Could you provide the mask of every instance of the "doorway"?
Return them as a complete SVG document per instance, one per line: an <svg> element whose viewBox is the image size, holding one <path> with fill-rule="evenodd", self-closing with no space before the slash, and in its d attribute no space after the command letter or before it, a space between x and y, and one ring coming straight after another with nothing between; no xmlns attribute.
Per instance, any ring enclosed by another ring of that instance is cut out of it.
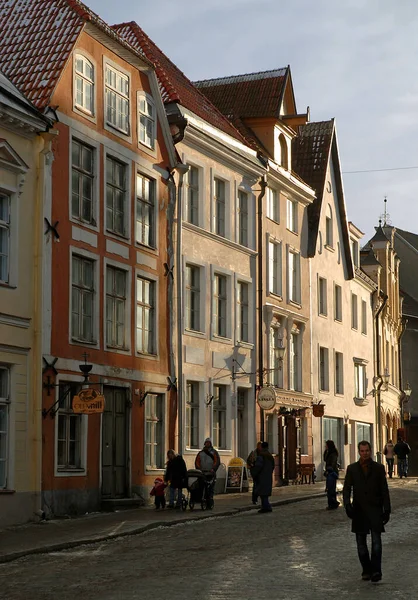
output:
<svg viewBox="0 0 418 600"><path fill-rule="evenodd" d="M127 401L127 390L123 388L104 386L105 406L102 419L102 498L119 498L126 497L127 491Z"/></svg>

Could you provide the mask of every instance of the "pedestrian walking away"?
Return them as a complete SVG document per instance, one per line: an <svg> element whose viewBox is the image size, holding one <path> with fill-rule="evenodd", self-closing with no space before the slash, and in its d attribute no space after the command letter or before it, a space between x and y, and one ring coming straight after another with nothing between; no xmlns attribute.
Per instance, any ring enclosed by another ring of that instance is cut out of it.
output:
<svg viewBox="0 0 418 600"><path fill-rule="evenodd" d="M388 523L391 511L391 506L386 474L384 466L373 461L371 457L371 444L365 440L358 443L359 458L358 462L350 464L347 469L343 489L343 501L347 516L352 520L352 532L356 534L356 539L358 555L362 568L362 579L366 581L379 582L382 577L382 542L381 535L385 530L384 526ZM371 532L371 556L369 552L367 541L367 536Z"/></svg>
<svg viewBox="0 0 418 600"><path fill-rule="evenodd" d="M389 478L392 478L393 474L394 466L394 444L393 444L391 439L389 439L387 443L385 445L383 453L385 455L388 471Z"/></svg>
<svg viewBox="0 0 418 600"><path fill-rule="evenodd" d="M182 500L182 491L183 487L187 487L187 469L186 464L181 455L177 455L174 450L170 449L167 453L167 458L166 469L164 477L165 482L169 485L169 503L168 508L181 508Z"/></svg>
<svg viewBox="0 0 418 600"><path fill-rule="evenodd" d="M326 488L328 503L327 509L330 510L337 509L340 503L337 499L337 482L338 476L336 472L334 471L332 467L328 467L327 471L326 484Z"/></svg>
<svg viewBox="0 0 418 600"><path fill-rule="evenodd" d="M328 471L328 467L330 467L336 472L338 477L338 470L339 466L338 459L339 454L334 442L331 440L327 440L325 444L325 449L323 457L324 463L324 475L326 478Z"/></svg>
<svg viewBox="0 0 418 600"><path fill-rule="evenodd" d="M269 497L272 493L272 479L274 467L275 466L273 457L269 451L267 442L262 442L260 451L257 457L254 465L251 469L251 473L253 480L257 481L255 493L261 498L261 508L258 512L262 513L271 512L272 508L269 501Z"/></svg>
<svg viewBox="0 0 418 600"><path fill-rule="evenodd" d="M208 436L205 440L203 449L197 453L195 461L195 468L201 470L206 477L207 481L211 481L211 485L207 486L207 501L209 506L212 507L213 503L214 488L216 479L216 473L220 465L220 458L219 454L212 444L212 440Z"/></svg>
<svg viewBox="0 0 418 600"><path fill-rule="evenodd" d="M408 474L408 456L411 451L409 444L401 438L399 438L397 443L394 448L394 453L397 457L398 470L398 474L400 478L404 477L406 478Z"/></svg>
<svg viewBox="0 0 418 600"><path fill-rule="evenodd" d="M256 447L249 455L247 459L247 466L251 474L251 470L253 466L254 467L256 460L261 450L261 446L262 442L260 441L259 441L256 446ZM256 487L257 483L256 479L253 478L252 501L252 503L256 505L257 503L258 497L256 493Z"/></svg>
<svg viewBox="0 0 418 600"><path fill-rule="evenodd" d="M165 489L167 486L163 479L158 476L154 481L154 485L150 492L150 496L154 496L155 500L154 501L156 510L164 509L166 504L165 495Z"/></svg>

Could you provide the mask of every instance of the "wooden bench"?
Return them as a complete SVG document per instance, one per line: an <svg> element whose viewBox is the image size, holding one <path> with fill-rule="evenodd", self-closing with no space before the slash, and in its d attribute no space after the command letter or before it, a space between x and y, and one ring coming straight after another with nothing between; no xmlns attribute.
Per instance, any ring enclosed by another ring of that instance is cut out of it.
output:
<svg viewBox="0 0 418 600"><path fill-rule="evenodd" d="M315 464L301 464L297 466L297 479L293 482L296 484L308 484L315 483L314 476L313 478L315 468Z"/></svg>

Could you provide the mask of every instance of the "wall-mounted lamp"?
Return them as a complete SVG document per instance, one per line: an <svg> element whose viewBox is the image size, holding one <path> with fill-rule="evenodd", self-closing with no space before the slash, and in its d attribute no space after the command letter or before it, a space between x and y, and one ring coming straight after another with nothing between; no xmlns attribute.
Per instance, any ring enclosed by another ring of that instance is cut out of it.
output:
<svg viewBox="0 0 418 600"><path fill-rule="evenodd" d="M283 339L279 338L277 341L277 345L275 346L274 351L275 358L279 363L279 370L283 369L282 368L282 364L285 356L286 350L285 346L283 344Z"/></svg>

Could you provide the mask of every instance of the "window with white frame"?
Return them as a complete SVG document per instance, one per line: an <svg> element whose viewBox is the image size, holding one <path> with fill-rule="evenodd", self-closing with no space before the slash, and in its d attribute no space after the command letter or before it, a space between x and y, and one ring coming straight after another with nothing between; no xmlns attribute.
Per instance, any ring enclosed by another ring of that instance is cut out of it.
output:
<svg viewBox="0 0 418 600"><path fill-rule="evenodd" d="M280 133L279 137L280 155L280 164L283 168L287 170L289 168L288 163L289 163L288 158L288 149L286 139L284 135Z"/></svg>
<svg viewBox="0 0 418 600"><path fill-rule="evenodd" d="M340 352L335 352L335 394L344 394L344 382L343 359L343 354Z"/></svg>
<svg viewBox="0 0 418 600"><path fill-rule="evenodd" d="M325 245L331 248L333 247L333 223L332 210L330 205L327 206L326 214L326 218L325 239Z"/></svg>
<svg viewBox="0 0 418 600"><path fill-rule="evenodd" d="M359 267L359 245L357 241L351 239L350 244L351 248L351 252L353 263L355 267Z"/></svg>
<svg viewBox="0 0 418 600"><path fill-rule="evenodd" d="M319 350L319 387L321 391L329 391L329 352L328 348L320 347Z"/></svg>
<svg viewBox="0 0 418 600"><path fill-rule="evenodd" d="M139 142L152 149L155 147L156 129L156 114L154 102L148 97L144 95L140 95L138 103L138 108L139 116L138 120L139 134Z"/></svg>
<svg viewBox="0 0 418 600"><path fill-rule="evenodd" d="M94 67L91 61L81 55L75 55L75 96L74 101L76 108L91 115L94 115L94 90L95 78Z"/></svg>
<svg viewBox="0 0 418 600"><path fill-rule="evenodd" d="M9 195L4 192L0 191L0 281L4 283L9 283L10 259L10 236L11 220L10 216L11 212L11 199Z"/></svg>
<svg viewBox="0 0 418 600"><path fill-rule="evenodd" d="M127 228L127 166L113 158L108 156L106 160L106 229L117 235L126 236Z"/></svg>
<svg viewBox="0 0 418 600"><path fill-rule="evenodd" d="M352 320L351 325L352 329L358 329L358 300L357 295L352 293L351 298L351 316Z"/></svg>
<svg viewBox="0 0 418 600"><path fill-rule="evenodd" d="M72 255L72 261L71 314L71 337L76 340L90 343L94 342L94 326L95 284L95 261L78 255Z"/></svg>
<svg viewBox="0 0 418 600"><path fill-rule="evenodd" d="M318 311L320 315L327 316L327 280L319 276L318 281Z"/></svg>
<svg viewBox="0 0 418 600"><path fill-rule="evenodd" d="M58 471L66 471L79 470L83 469L81 443L82 445L82 415L74 413L72 409L72 398L77 395L81 388L81 384L66 382L60 382L58 390L59 390L57 423L57 449L56 462Z"/></svg>
<svg viewBox="0 0 418 600"><path fill-rule="evenodd" d="M342 320L342 289L340 285L335 284L334 289L334 319L341 322Z"/></svg>
<svg viewBox="0 0 418 600"><path fill-rule="evenodd" d="M279 196L277 191L267 186L266 194L267 200L267 217L275 222L279 222L280 218L279 205Z"/></svg>
<svg viewBox="0 0 418 600"><path fill-rule="evenodd" d="M279 327L275 326L270 326L269 343L269 375L268 380L270 384L276 387L283 388L283 377L282 360L279 355L278 350L282 342Z"/></svg>
<svg viewBox="0 0 418 600"><path fill-rule="evenodd" d="M297 216L298 218L297 211L297 202L292 200L288 198L287 201L287 229L297 234Z"/></svg>
<svg viewBox="0 0 418 600"><path fill-rule="evenodd" d="M106 345L109 347L122 348L126 348L125 330L126 332L126 313L127 291L127 271L111 266L107 266L106 273Z"/></svg>
<svg viewBox="0 0 418 600"><path fill-rule="evenodd" d="M116 129L126 134L129 134L130 99L129 94L129 77L123 73L115 69L109 65L106 65L105 72L105 107L106 123Z"/></svg>
<svg viewBox="0 0 418 600"><path fill-rule="evenodd" d="M268 244L269 275L269 292L281 296L282 294L282 243L270 240Z"/></svg>
<svg viewBox="0 0 418 600"><path fill-rule="evenodd" d="M213 434L212 438L213 444L216 448L223 449L227 449L226 432L226 419L227 403L226 399L227 397L227 386L221 385L214 385L213 390L213 399L212 403L213 419Z"/></svg>
<svg viewBox="0 0 418 600"><path fill-rule="evenodd" d="M191 381L187 381L186 386L186 426L185 430L186 438L186 448L199 448L199 390L200 386L199 382Z"/></svg>
<svg viewBox="0 0 418 600"><path fill-rule="evenodd" d="M238 238L239 244L247 247L249 242L248 229L248 194L240 189L238 192Z"/></svg>
<svg viewBox="0 0 418 600"><path fill-rule="evenodd" d="M289 300L294 302L300 304L301 300L301 292L300 269L300 254L296 252L289 250L288 257L288 288Z"/></svg>
<svg viewBox="0 0 418 600"><path fill-rule="evenodd" d="M185 219L188 223L199 226L199 169L193 165L189 165L189 170L187 176L186 212Z"/></svg>
<svg viewBox="0 0 418 600"><path fill-rule="evenodd" d="M8 459L9 437L9 417L10 395L10 373L9 368L3 365L0 365L0 489L4 489L7 488L8 478Z"/></svg>
<svg viewBox="0 0 418 600"><path fill-rule="evenodd" d="M214 279L213 319L214 327L214 335L221 337L227 337L227 314L228 296L227 287L228 283L226 275L215 274Z"/></svg>
<svg viewBox="0 0 418 600"><path fill-rule="evenodd" d="M155 248L156 229L155 224L155 181L141 174L137 173L137 189L136 212L136 241L141 244Z"/></svg>
<svg viewBox="0 0 418 600"><path fill-rule="evenodd" d="M137 352L145 354L156 354L156 282L141 277L137 277L137 306L136 327L137 331L136 342L136 346Z"/></svg>
<svg viewBox="0 0 418 600"><path fill-rule="evenodd" d="M364 299L361 302L361 330L362 334L367 335L367 303Z"/></svg>
<svg viewBox="0 0 418 600"><path fill-rule="evenodd" d="M226 233L226 186L225 181L215 178L214 181L214 205L213 210L214 228L214 232L220 236L225 237Z"/></svg>
<svg viewBox="0 0 418 600"><path fill-rule="evenodd" d="M244 342L249 342L249 283L239 282L237 284L237 318L238 340Z"/></svg>
<svg viewBox="0 0 418 600"><path fill-rule="evenodd" d="M366 395L366 368L364 364L356 362L354 363L355 377L355 398L364 399Z"/></svg>
<svg viewBox="0 0 418 600"><path fill-rule="evenodd" d="M72 198L71 211L72 217L88 224L96 225L94 217L94 149L91 147L73 138L72 143Z"/></svg>
<svg viewBox="0 0 418 600"><path fill-rule="evenodd" d="M185 276L185 328L194 331L201 331L200 305L201 301L200 279L201 271L200 267L186 263Z"/></svg>
<svg viewBox="0 0 418 600"><path fill-rule="evenodd" d="M147 394L145 401L145 425L146 429L145 436L145 464L147 469L163 469L165 465L164 430L164 396L161 394Z"/></svg>
<svg viewBox="0 0 418 600"><path fill-rule="evenodd" d="M301 373L300 354L299 331L292 331L289 338L289 390L301 391Z"/></svg>

